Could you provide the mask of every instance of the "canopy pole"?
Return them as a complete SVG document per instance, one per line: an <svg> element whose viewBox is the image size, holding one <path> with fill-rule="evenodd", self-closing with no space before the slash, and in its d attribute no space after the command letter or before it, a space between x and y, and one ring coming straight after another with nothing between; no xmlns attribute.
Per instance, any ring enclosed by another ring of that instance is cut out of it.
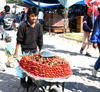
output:
<svg viewBox="0 0 100 92"><path fill-rule="evenodd" d="M64 8L64 34L66 31L66 26L65 28L66 24L66 8Z"/></svg>
<svg viewBox="0 0 100 92"><path fill-rule="evenodd" d="M64 11L64 33L68 32L67 31L68 23L68 9L65 8Z"/></svg>
<svg viewBox="0 0 100 92"><path fill-rule="evenodd" d="M14 13L16 14L16 0L15 3L15 9Z"/></svg>
<svg viewBox="0 0 100 92"><path fill-rule="evenodd" d="M15 4L15 15L16 13L16 2Z"/></svg>
<svg viewBox="0 0 100 92"><path fill-rule="evenodd" d="M94 3L93 5L93 29L94 27Z"/></svg>
<svg viewBox="0 0 100 92"><path fill-rule="evenodd" d="M40 0L38 0L38 6L40 10Z"/></svg>
<svg viewBox="0 0 100 92"><path fill-rule="evenodd" d="M68 20L68 5L67 7L67 8L64 8L64 33L68 32L67 31L68 23L67 19ZM64 0L64 1L65 4L66 2L65 3L66 0ZM67 0L67 6L68 4L68 2Z"/></svg>

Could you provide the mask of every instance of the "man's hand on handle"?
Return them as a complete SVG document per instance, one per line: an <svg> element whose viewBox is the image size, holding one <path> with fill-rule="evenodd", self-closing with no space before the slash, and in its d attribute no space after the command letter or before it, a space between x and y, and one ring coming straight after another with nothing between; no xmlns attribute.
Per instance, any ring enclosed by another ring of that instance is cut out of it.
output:
<svg viewBox="0 0 100 92"><path fill-rule="evenodd" d="M14 57L15 58L19 57L18 56L18 53L15 52Z"/></svg>

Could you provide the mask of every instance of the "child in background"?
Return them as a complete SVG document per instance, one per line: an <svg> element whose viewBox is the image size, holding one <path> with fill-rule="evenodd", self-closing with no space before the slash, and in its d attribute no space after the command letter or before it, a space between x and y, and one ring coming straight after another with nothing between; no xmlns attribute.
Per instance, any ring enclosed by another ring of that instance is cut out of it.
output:
<svg viewBox="0 0 100 92"><path fill-rule="evenodd" d="M15 52L14 47L11 42L12 38L11 40L11 37L7 36L6 38L5 36L5 44L1 44L0 47L4 49L5 50L5 54L7 57L7 62L5 63L7 67L11 67L10 66L15 68L18 64L16 60L13 58L14 52Z"/></svg>
<svg viewBox="0 0 100 92"><path fill-rule="evenodd" d="M12 41L11 37L7 36L5 39L5 44L6 42L5 47L5 53L8 59L7 64L6 62L6 66L10 66L12 58L13 58L14 52L14 48L11 43L11 39Z"/></svg>

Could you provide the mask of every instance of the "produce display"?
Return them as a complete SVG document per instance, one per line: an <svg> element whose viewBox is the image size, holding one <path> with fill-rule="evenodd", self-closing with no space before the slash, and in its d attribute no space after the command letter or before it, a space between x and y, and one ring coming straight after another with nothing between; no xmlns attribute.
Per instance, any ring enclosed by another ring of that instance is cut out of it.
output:
<svg viewBox="0 0 100 92"><path fill-rule="evenodd" d="M50 78L55 78L68 77L72 75L72 71L68 62L64 59L59 57L60 56L52 57L43 57L36 53L37 54L31 55L27 55L23 56L19 63L19 64L21 67L21 68L25 70L29 73L36 76Z"/></svg>

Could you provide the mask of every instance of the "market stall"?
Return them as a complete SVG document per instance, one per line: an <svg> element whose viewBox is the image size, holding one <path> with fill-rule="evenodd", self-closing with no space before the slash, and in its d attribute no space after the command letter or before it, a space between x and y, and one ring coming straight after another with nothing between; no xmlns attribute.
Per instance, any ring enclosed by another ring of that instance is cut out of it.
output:
<svg viewBox="0 0 100 92"><path fill-rule="evenodd" d="M83 17L85 16L78 16L76 17L77 23L77 32L83 32Z"/></svg>
<svg viewBox="0 0 100 92"><path fill-rule="evenodd" d="M50 12L52 13L45 13L44 20L44 29L49 30L49 32L53 31L54 32L73 32L73 31L77 32L77 28L76 23L77 23L76 16L83 16L83 14L79 15L81 14L77 14L76 10L78 9L76 9L69 14L70 13L66 14L68 13L64 11L66 10L63 8L64 12L64 16L62 20L61 22L60 19L59 18L59 23L55 24L57 25L55 26L52 25L56 25L54 24L55 18L56 16L54 15L58 15L57 14ZM39 6L41 8L50 8L51 10L52 7L56 7L56 8L60 5L61 5L67 9L69 11L69 7L73 5L76 5L81 6L78 4L84 5L85 4L85 0L75 0L72 2L69 0L66 1L66 0L61 1L63 0L52 0L54 1L48 0L49 1L45 0L36 0L32 1L28 0L22 0L25 2L29 4ZM59 25L59 24L63 23L63 26ZM79 9L78 12L82 11L83 7L80 11ZM39 2L34 2L34 1L38 1ZM48 16L52 16L52 18L50 17ZM68 16L69 16L69 20L68 17ZM63 21L64 19L64 22L62 22ZM67 15L68 15L67 17L66 15ZM56 21L58 22L58 20ZM51 22L52 20L52 24ZM79 8L80 10L80 7ZM71 18L72 17L74 18ZM68 31L65 31L66 30Z"/></svg>
<svg viewBox="0 0 100 92"><path fill-rule="evenodd" d="M72 33L73 32L83 32L83 16L87 14L87 6L85 5L74 5L69 8L70 10L69 11L69 15L68 13L69 17L68 15L69 21L69 27Z"/></svg>
<svg viewBox="0 0 100 92"><path fill-rule="evenodd" d="M45 14L45 16L44 16L44 30L49 30L51 32L51 31L55 33L57 32L58 33L58 32L64 32L64 18L62 16L58 15L58 13L47 13L47 14ZM70 30L67 31L66 29L66 32L70 32ZM49 15L52 15L52 17L50 17ZM69 24L68 22L67 23ZM48 16L48 17L47 16Z"/></svg>

